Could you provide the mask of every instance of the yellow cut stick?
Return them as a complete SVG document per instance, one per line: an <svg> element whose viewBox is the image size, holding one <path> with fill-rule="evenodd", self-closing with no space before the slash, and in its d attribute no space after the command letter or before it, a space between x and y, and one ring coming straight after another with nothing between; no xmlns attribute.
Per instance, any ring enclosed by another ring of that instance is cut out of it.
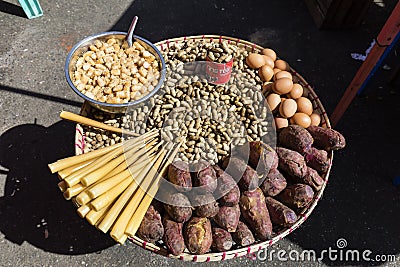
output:
<svg viewBox="0 0 400 267"><path fill-rule="evenodd" d="M80 183L77 184L71 187L67 188L63 194L65 199L68 200L82 192L86 187L84 186Z"/></svg>
<svg viewBox="0 0 400 267"><path fill-rule="evenodd" d="M65 178L68 184L75 184L77 179L80 180L83 185L87 186L95 182L99 177L93 176L101 174L101 172L97 172L93 175L90 175L91 173L96 171L99 167L101 168L105 165L111 160L117 156L127 154L130 150L134 149L141 144L142 140L146 142L153 137L153 133L143 138L137 138L126 141L124 146L117 148L116 150L104 155L100 158L85 168ZM139 142L135 141L139 140Z"/></svg>
<svg viewBox="0 0 400 267"><path fill-rule="evenodd" d="M133 174L131 175L133 176L135 181L131 183L128 187L118 199L114 205L101 222L97 228L105 233L106 233L112 225L118 216L125 205L129 200L143 179L147 174L146 169L142 168L137 175Z"/></svg>
<svg viewBox="0 0 400 267"><path fill-rule="evenodd" d="M60 181L58 184L58 186L61 192L65 192L67 189L67 185L65 181Z"/></svg>
<svg viewBox="0 0 400 267"><path fill-rule="evenodd" d="M79 194L76 198L76 202L80 205L86 204L92 199L89 194L89 189L93 187L98 183L110 178L127 170L128 170L128 166L125 160L120 165L98 181L90 186L84 191L80 193ZM156 150L163 142L163 141L158 144L149 150L147 154L149 156L156 151ZM144 160L148 160L147 158L143 157L143 159L136 162L136 164L140 163ZM130 166L129 166L129 168L134 168Z"/></svg>
<svg viewBox="0 0 400 267"><path fill-rule="evenodd" d="M114 158L124 153L124 147L118 147L112 151L100 157L90 164L74 173L68 176L64 179L69 187L70 187L80 182L84 185L87 186L91 184L86 184L82 181L81 180L81 178L85 176L99 168L99 166L102 166ZM130 141L125 141L128 142Z"/></svg>
<svg viewBox="0 0 400 267"><path fill-rule="evenodd" d="M125 234L123 235L117 240L116 240L119 244L123 245L127 239L129 237Z"/></svg>
<svg viewBox="0 0 400 267"><path fill-rule="evenodd" d="M117 217L118 216L125 205L131 197L138 186L136 182L131 182L131 183L128 187L121 195L116 201L109 211L101 221L97 228L103 232L106 233L112 225Z"/></svg>
<svg viewBox="0 0 400 267"><path fill-rule="evenodd" d="M69 187L70 187L80 182L81 182L81 178L93 171L97 169L98 167L103 165L108 162L115 157L123 153L122 147L119 147L114 150L100 157L84 168L81 169L76 172L75 172L68 176L64 179Z"/></svg>
<svg viewBox="0 0 400 267"><path fill-rule="evenodd" d="M84 167L88 165L96 159L90 159L88 160L83 162L72 166L59 171L58 172L59 177L62 179L63 179L74 172L75 172Z"/></svg>
<svg viewBox="0 0 400 267"><path fill-rule="evenodd" d="M127 225L134 212L135 212L134 207L137 206L137 202L141 200L138 198L136 192L133 197L130 200L126 207L120 215L112 228L110 234L113 239L117 241L121 239L124 234ZM144 180L151 179L154 177L154 170L158 168L153 166L159 166L162 160L165 153L166 152L162 151L157 155L157 161L153 164L148 164L143 171L144 174L149 176ZM150 175L153 174L153 176Z"/></svg>
<svg viewBox="0 0 400 267"><path fill-rule="evenodd" d="M139 134L121 129L121 128L114 127L106 124L86 117L73 113L65 111L60 112L60 118L74 122L75 122L89 126L106 130L122 134L122 133L131 135L135 136L139 136Z"/></svg>
<svg viewBox="0 0 400 267"><path fill-rule="evenodd" d="M91 210L89 212L85 217L88 222L92 225L94 225L108 212L111 207L113 203L110 203L110 204L106 206L100 210L99 211Z"/></svg>
<svg viewBox="0 0 400 267"><path fill-rule="evenodd" d="M124 180L108 191L90 202L90 206L96 211L100 210L109 204L117 198L129 185L133 180L133 179L130 175L128 178Z"/></svg>
<svg viewBox="0 0 400 267"><path fill-rule="evenodd" d="M117 148L122 146L122 143L117 143L117 144L102 148L86 153L80 155L68 157L68 158L61 159L53 163L49 164L48 163L49 170L50 168L51 173L54 173L72 166L86 161L92 159L99 157Z"/></svg>
<svg viewBox="0 0 400 267"><path fill-rule="evenodd" d="M105 206L103 205L105 205L118 196L121 192L119 194L119 189L122 183L126 181L130 182L125 186L124 190L127 186L128 188L129 183L133 181L133 177L130 172L131 171L127 170L116 175L125 176L125 179L115 178L113 177L107 180L113 179L117 179L121 182L113 187L111 188L107 188L107 191L101 190L105 192L95 199L90 203L94 210L98 211L99 210ZM146 165L151 165L153 164L155 160L155 156L151 156L148 160L142 160L142 161L138 163L136 168L139 170L143 169Z"/></svg>
<svg viewBox="0 0 400 267"><path fill-rule="evenodd" d="M82 218L84 218L90 211L91 210L89 206L87 205L84 205L80 206L77 210L78 215Z"/></svg>
<svg viewBox="0 0 400 267"><path fill-rule="evenodd" d="M91 199L93 199L99 196L110 189L123 180L131 176L131 169L127 169L122 172L101 182L97 183L92 187L88 190L88 194ZM142 169L146 164L149 164L149 160L152 158L141 158L143 159L139 159L133 168L137 171Z"/></svg>
<svg viewBox="0 0 400 267"><path fill-rule="evenodd" d="M94 186L95 185L91 185L84 191L78 194L75 199L76 199L76 201L79 205L83 205L88 203L91 200L88 194L88 189ZM127 169L127 167L126 162L124 162L121 164L108 174L104 177L97 182L99 182L103 181L117 174L118 174Z"/></svg>
<svg viewBox="0 0 400 267"><path fill-rule="evenodd" d="M139 143L134 146L129 150L128 150L124 153L123 153L116 158L107 163L95 170L81 178L81 183L87 186L94 183L106 175L125 160L126 157L132 158L136 159L144 153L152 146L155 144L156 140L153 140L148 144L144 146L140 147L137 146L141 145Z"/></svg>
<svg viewBox="0 0 400 267"><path fill-rule="evenodd" d="M126 146L128 141L134 140L138 141L149 136L154 136L158 134L158 132L154 131L150 131L146 133L139 137L130 139L124 142L119 143L102 148L86 153L79 155L73 156L66 158L58 160L54 163L48 164L48 166L51 172L54 173L85 161L99 157L123 145Z"/></svg>
<svg viewBox="0 0 400 267"><path fill-rule="evenodd" d="M159 184L160 180L165 172L169 165L175 157L179 150L179 146L183 143L181 142L170 155L169 155L160 172L157 172L155 177L154 182L148 191L140 202L139 206L138 206L130 220L125 230L125 234L129 236L134 236L136 233L154 197L157 192L160 185ZM137 189L140 190L141 188Z"/></svg>

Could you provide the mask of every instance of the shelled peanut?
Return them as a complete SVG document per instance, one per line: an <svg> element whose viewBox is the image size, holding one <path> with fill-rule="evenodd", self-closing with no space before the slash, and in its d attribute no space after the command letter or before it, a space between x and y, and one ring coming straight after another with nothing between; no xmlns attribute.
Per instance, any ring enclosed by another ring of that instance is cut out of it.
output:
<svg viewBox="0 0 400 267"><path fill-rule="evenodd" d="M272 49L266 48L259 53L250 53L246 59L246 63L250 68L257 69L260 79L264 82L263 87L263 92L266 96L267 103L274 114L276 128L278 129L286 127L290 124L295 124L306 128L312 125L317 126L320 124L321 120L320 115L316 112L314 110L312 102L305 96L303 86L295 81L290 71L290 67L288 63L281 59L277 59L276 54Z"/></svg>

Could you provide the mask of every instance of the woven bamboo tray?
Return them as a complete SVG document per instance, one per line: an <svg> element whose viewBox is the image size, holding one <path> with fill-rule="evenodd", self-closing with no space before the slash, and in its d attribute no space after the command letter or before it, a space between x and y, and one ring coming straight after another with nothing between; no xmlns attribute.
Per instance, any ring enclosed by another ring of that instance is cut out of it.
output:
<svg viewBox="0 0 400 267"><path fill-rule="evenodd" d="M329 166L328 171L321 176L325 181L320 191L316 192L312 203L306 208L299 213L297 222L290 227L283 230L275 234L270 240L259 242L247 247L243 247L225 252L215 253L210 253L199 255L195 255L187 253L183 253L177 257L168 253L165 247L161 244L157 244L149 243L135 236L128 239L145 249L161 255L186 261L200 262L219 261L248 255L270 246L282 239L300 226L311 214L321 198L328 181L333 159L333 152L329 152ZM166 49L173 43L182 43L191 40L203 40L207 42L219 42L223 40L244 48L250 52L259 52L264 48L256 44L243 40L226 36L210 35L201 35L197 36L190 36L170 39L161 41L155 44L161 51ZM313 104L314 109L321 117L321 126L331 128L329 119L320 100L312 88L301 75L291 68L290 70L294 79L304 87L304 95L308 97ZM77 155L83 153L85 145L85 136L82 127L78 124L76 127L75 146ZM87 115L91 108L87 103L84 103L81 110L81 115Z"/></svg>

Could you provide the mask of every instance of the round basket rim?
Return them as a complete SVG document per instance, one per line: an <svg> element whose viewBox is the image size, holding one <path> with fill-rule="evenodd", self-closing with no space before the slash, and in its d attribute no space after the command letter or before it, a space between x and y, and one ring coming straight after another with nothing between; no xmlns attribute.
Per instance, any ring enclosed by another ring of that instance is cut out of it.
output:
<svg viewBox="0 0 400 267"><path fill-rule="evenodd" d="M327 171L323 177L325 181L320 190L314 196L312 203L307 207L302 210L299 214L299 219L289 228L283 230L268 240L259 242L250 246L233 249L225 252L214 252L198 255L187 253L185 252L177 256L168 253L166 249L156 244L150 243L143 240L136 236L127 238L133 243L140 246L145 249L158 254L171 258L179 259L185 261L201 262L218 261L241 257L251 254L268 247L274 244L285 237L299 227L311 214L317 205L322 196L328 182L333 160L333 152L329 151L329 166ZM193 35L162 40L154 44L157 47L162 51L174 43L185 42L189 40L202 40L214 42L226 41L233 42L239 46L243 46L251 52L259 52L264 48L251 42L237 38L220 35ZM313 89L300 74L290 67L290 72L297 77L298 81L307 91L309 98L312 102L315 110L321 115L321 125L331 129L329 118L320 100ZM84 131L80 124L76 125L75 145L76 155L84 153L85 138ZM81 109L81 114L84 112L88 105L84 103Z"/></svg>

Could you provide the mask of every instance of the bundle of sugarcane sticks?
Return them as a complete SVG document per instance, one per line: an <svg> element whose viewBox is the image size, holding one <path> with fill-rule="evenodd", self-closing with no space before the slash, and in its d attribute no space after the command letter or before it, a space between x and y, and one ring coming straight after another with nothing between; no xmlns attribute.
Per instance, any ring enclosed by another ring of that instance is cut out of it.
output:
<svg viewBox="0 0 400 267"><path fill-rule="evenodd" d="M131 138L123 142L83 154L62 159L48 165L52 173L57 173L60 180L58 186L67 200L72 200L77 207L77 211L80 217L85 218L90 223L106 234L109 230L112 238L119 243L123 244L129 236L133 237L136 233L144 216L160 186L161 179L169 165L177 154L181 144L177 144L172 150L166 150L158 137L159 131L150 131L141 136Z"/></svg>

